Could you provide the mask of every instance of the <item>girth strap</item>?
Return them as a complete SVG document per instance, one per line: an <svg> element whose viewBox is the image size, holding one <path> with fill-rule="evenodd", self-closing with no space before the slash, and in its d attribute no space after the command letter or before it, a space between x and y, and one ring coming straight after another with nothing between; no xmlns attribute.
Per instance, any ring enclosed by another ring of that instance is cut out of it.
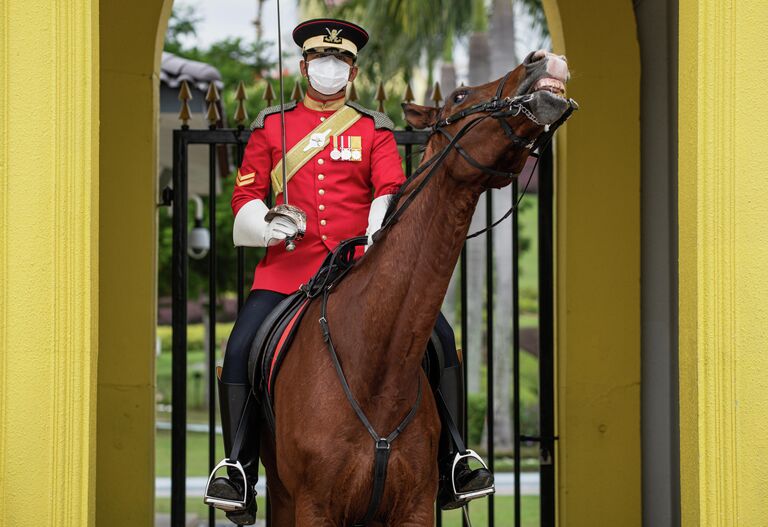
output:
<svg viewBox="0 0 768 527"><path fill-rule="evenodd" d="M381 498L383 493L387 475L388 463L391 451L391 444L383 438L376 442L374 452L374 466L373 485L371 498L367 512L363 519L356 523L354 527L363 527L372 520L374 515L379 507Z"/></svg>

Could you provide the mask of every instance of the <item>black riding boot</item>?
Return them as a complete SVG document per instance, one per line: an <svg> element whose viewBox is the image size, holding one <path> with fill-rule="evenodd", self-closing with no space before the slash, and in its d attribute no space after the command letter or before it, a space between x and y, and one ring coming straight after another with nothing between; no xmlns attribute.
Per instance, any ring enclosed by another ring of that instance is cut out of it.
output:
<svg viewBox="0 0 768 527"><path fill-rule="evenodd" d="M474 470L469 467L468 461L471 456L460 457L454 470L453 466L455 460L466 453L459 450L448 429L445 410L441 409L440 414L442 425L439 462L440 472L440 482L438 496L438 504L443 511L461 507L471 500L480 497L486 496L494 491L494 477L481 460L477 459L483 466ZM464 399L463 374L461 364L444 368L437 393L442 398L452 421L456 427L461 427L464 420ZM443 407L438 403L438 408Z"/></svg>
<svg viewBox="0 0 768 527"><path fill-rule="evenodd" d="M250 384L236 384L226 383L218 379L221 419L224 444L227 455L231 456L234 440L243 415L246 402L250 398L249 422L242 425L247 427L237 459L228 459L222 462L227 469L228 477L215 477L216 469L211 475L206 493L205 503L225 511L228 519L237 525L251 525L255 523L256 515L255 485L258 478L259 452L258 409L251 393ZM235 462L239 462L245 474L246 482L238 467L234 466Z"/></svg>

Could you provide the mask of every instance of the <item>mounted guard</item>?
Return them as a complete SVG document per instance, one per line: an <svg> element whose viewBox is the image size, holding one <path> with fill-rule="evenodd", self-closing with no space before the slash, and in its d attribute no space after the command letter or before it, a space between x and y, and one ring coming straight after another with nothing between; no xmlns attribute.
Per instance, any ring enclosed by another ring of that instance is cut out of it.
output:
<svg viewBox="0 0 768 527"><path fill-rule="evenodd" d="M370 110L346 99L346 86L358 76L357 55L370 38L363 28L343 20L319 19L300 23L293 31L293 40L302 48L301 73L308 81L307 93L302 102L284 103L281 78L281 104L262 111L255 119L241 166L238 171L231 203L234 216L233 239L236 246L267 247L266 255L257 265L251 292L240 311L227 344L223 367L217 372L224 445L228 457L216 467L209 478L204 502L223 510L231 521L240 525L254 524L256 515L255 484L258 478L259 438L263 431L249 377L249 354L260 327L275 308L310 279L341 241L366 235L358 256L370 247L393 197L405 182L401 160L392 131L394 123L384 114ZM433 393L442 421L439 461L441 471L438 504L445 509L458 507L494 491L493 476L480 458L464 447L457 427L463 423L464 398L462 372L451 327L440 313L433 333L432 346L441 350ZM270 211L265 203L271 188L277 205ZM479 468L471 469L468 462L472 457L479 461ZM226 467L227 476L216 472Z"/></svg>

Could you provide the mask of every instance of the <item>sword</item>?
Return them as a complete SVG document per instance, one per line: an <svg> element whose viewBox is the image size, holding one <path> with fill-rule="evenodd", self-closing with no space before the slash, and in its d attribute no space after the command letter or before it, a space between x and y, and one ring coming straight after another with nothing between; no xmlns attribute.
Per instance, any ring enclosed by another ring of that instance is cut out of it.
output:
<svg viewBox="0 0 768 527"><path fill-rule="evenodd" d="M277 0L277 25L278 47L279 86L280 106L281 130L282 168L282 182L284 203L274 207L269 211L265 217L266 222L277 216L283 216L292 220L299 228L298 235L287 237L285 241L286 250L290 252L295 250L295 240L300 240L303 235L302 229L302 225L306 225L306 214L299 208L289 204L289 196L288 192L286 166L286 136L285 113L284 88L282 58L281 20L280 9L280 0Z"/></svg>

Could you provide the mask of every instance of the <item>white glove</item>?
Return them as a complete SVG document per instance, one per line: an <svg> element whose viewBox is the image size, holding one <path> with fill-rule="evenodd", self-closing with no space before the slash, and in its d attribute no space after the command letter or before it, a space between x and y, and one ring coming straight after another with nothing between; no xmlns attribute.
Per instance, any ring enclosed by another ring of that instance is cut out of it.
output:
<svg viewBox="0 0 768 527"><path fill-rule="evenodd" d="M243 205L235 217L233 228L233 241L235 246L263 247L275 245L291 236L295 236L298 232L298 228L292 220L284 217L277 217L268 223L264 218L269 210L262 200L254 199Z"/></svg>
<svg viewBox="0 0 768 527"><path fill-rule="evenodd" d="M278 216L268 223L265 238L269 246L275 245L290 237L295 237L298 233L298 227L293 220L283 216Z"/></svg>
<svg viewBox="0 0 768 527"><path fill-rule="evenodd" d="M378 197L372 201L368 218L368 226L366 231L366 235L368 238L368 242L364 250L366 251L373 243L372 235L378 231L383 222L392 194L386 194Z"/></svg>

